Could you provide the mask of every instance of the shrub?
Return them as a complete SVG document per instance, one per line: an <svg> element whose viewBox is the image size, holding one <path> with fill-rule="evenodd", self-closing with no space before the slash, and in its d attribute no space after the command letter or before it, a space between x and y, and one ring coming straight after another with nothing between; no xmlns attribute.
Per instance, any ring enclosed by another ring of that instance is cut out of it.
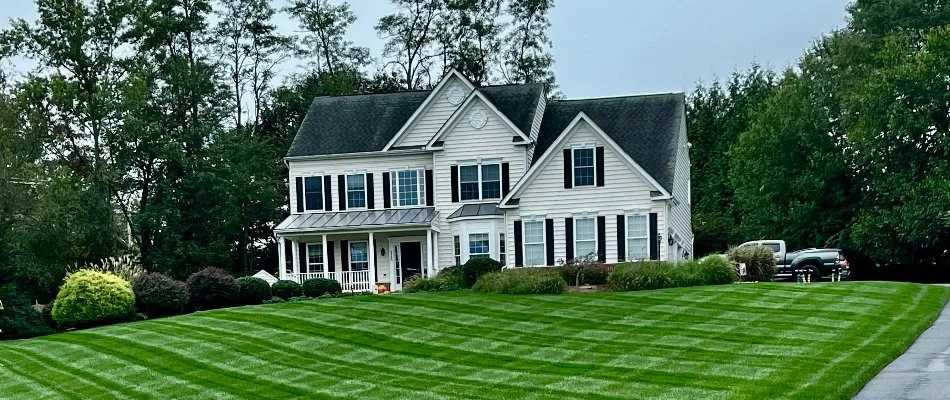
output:
<svg viewBox="0 0 950 400"><path fill-rule="evenodd" d="M305 281L302 286L302 292L304 296L314 298L322 296L326 294L338 294L342 293L342 286L338 281L324 278L313 278Z"/></svg>
<svg viewBox="0 0 950 400"><path fill-rule="evenodd" d="M68 269L65 277L66 281L74 273L80 270L92 270L105 273L109 273L118 276L131 284L135 276L146 273L144 269L141 265L137 257L129 255L124 256L104 258L96 263L75 264L73 267Z"/></svg>
<svg viewBox="0 0 950 400"><path fill-rule="evenodd" d="M237 279L239 286L239 302L243 305L251 305L260 304L272 297L271 288L270 284L266 281L260 278L254 277L242 277Z"/></svg>
<svg viewBox="0 0 950 400"><path fill-rule="evenodd" d="M280 298L286 301L292 297L300 296L302 292L301 285L294 281L286 280L281 280L274 283L271 288L274 297Z"/></svg>
<svg viewBox="0 0 950 400"><path fill-rule="evenodd" d="M571 260L565 265L558 268L566 282L570 285L578 286L582 284L593 285L601 285L607 283L608 272L605 265L592 256L586 256Z"/></svg>
<svg viewBox="0 0 950 400"><path fill-rule="evenodd" d="M721 257L711 257L699 262L699 265L705 284L715 285L716 284L727 284L737 282L739 279L738 273L734 266L727 260Z"/></svg>
<svg viewBox="0 0 950 400"><path fill-rule="evenodd" d="M218 268L208 267L189 276L186 282L188 286L191 303L196 309L212 309L233 306L239 303L240 288L235 278Z"/></svg>
<svg viewBox="0 0 950 400"><path fill-rule="evenodd" d="M136 309L150 318L182 314L189 302L189 289L185 283L172 279L160 273L144 273L136 276L133 280L132 285L136 298Z"/></svg>
<svg viewBox="0 0 950 400"><path fill-rule="evenodd" d="M648 290L668 288L732 283L738 280L738 276L734 268L729 262L717 257L698 261L694 260L678 264L656 261L619 264L610 275L608 279L615 290L625 291L640 290Z"/></svg>
<svg viewBox="0 0 950 400"><path fill-rule="evenodd" d="M403 284L403 291L407 293L424 292L461 290L466 288L462 275L461 267L456 266L443 269L438 275L431 278L423 278L419 275L412 277Z"/></svg>
<svg viewBox="0 0 950 400"><path fill-rule="evenodd" d="M283 303L286 301L285 300L279 297L272 297L271 299L263 301L263 304L270 304Z"/></svg>
<svg viewBox="0 0 950 400"><path fill-rule="evenodd" d="M0 340L29 338L52 333L53 329L45 323L43 317L31 304L31 298L20 292L12 285L5 285L0 288L0 334Z"/></svg>
<svg viewBox="0 0 950 400"><path fill-rule="evenodd" d="M564 293L567 287L567 283L558 271L538 268L515 268L497 272L490 272L481 276L472 289L477 292L508 294L559 294Z"/></svg>
<svg viewBox="0 0 950 400"><path fill-rule="evenodd" d="M483 274L487 273L501 271L502 267L501 263L490 258L486 257L476 257L470 259L464 264L461 266L462 276L466 287L472 287Z"/></svg>
<svg viewBox="0 0 950 400"><path fill-rule="evenodd" d="M84 327L120 321L128 320L135 311L135 295L130 283L113 274L89 270L81 270L72 274L62 287L59 293L56 297L52 311L52 317L61 327Z"/></svg>
<svg viewBox="0 0 950 400"><path fill-rule="evenodd" d="M729 257L732 262L745 264L747 273L750 280L755 281L771 281L777 273L776 261L772 250L763 246L748 246L742 247L731 248L728 253Z"/></svg>

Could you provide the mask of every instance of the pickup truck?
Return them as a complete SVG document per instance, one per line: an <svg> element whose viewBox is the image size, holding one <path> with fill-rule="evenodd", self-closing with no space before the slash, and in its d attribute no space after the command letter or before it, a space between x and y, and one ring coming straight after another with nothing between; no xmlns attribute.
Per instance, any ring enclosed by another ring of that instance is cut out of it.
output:
<svg viewBox="0 0 950 400"><path fill-rule="evenodd" d="M847 279L850 273L850 266L843 253L840 249L832 249L826 248L822 249L812 248L789 252L787 250L786 242L782 240L760 240L743 243L738 247L755 246L760 245L768 248L773 251L778 269L778 275L794 275L796 270L805 270L810 276L810 281L816 281L824 277L830 277L835 269L841 272L841 279Z"/></svg>

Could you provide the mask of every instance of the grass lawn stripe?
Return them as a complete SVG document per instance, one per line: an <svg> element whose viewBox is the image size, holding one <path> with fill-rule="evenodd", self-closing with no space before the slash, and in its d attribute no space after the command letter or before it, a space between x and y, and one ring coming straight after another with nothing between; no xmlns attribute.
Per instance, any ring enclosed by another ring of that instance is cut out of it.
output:
<svg viewBox="0 0 950 400"><path fill-rule="evenodd" d="M95 393L98 398L98 394L103 392L99 386L81 377L70 374L58 368L53 368L27 356L23 353L19 351L6 351L0 350L0 356L8 366L16 365L16 368L11 367L10 369L22 377L41 376L45 379L50 379L58 382L62 382L61 386L51 388L66 398L79 399L91 396ZM37 384L44 385L41 381L33 379Z"/></svg>
<svg viewBox="0 0 950 400"><path fill-rule="evenodd" d="M74 377L62 379L63 385L47 386L45 382L60 376L55 369L48 374L43 374L46 370L46 368L27 358L20 356L18 352L14 351L6 351L0 348L0 360L3 360L3 370L19 377L23 380L28 381L32 383L32 388L42 388L42 396L55 394L62 398L78 399L81 397L73 391L62 387L63 386L73 386L71 381ZM84 385L89 383L81 381L79 383ZM6 396L6 392L1 392Z"/></svg>

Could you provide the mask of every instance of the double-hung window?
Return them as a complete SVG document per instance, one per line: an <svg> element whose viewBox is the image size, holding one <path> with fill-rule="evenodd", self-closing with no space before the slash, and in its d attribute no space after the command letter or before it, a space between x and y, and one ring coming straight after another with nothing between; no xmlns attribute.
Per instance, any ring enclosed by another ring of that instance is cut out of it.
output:
<svg viewBox="0 0 950 400"><path fill-rule="evenodd" d="M320 176L309 176L303 178L304 184L304 200L305 210L310 211L323 209L323 178Z"/></svg>
<svg viewBox="0 0 950 400"><path fill-rule="evenodd" d="M322 273L325 271L324 266L325 265L323 247L321 243L311 243L307 245L307 268L306 273Z"/></svg>
<svg viewBox="0 0 950 400"><path fill-rule="evenodd" d="M366 197L366 180L365 174L351 174L346 176L346 188L347 208L351 209L358 208L365 208L367 200Z"/></svg>
<svg viewBox="0 0 950 400"><path fill-rule="evenodd" d="M627 252L626 259L630 261L649 259L648 218L648 214L635 214L627 216L626 236L627 246Z"/></svg>
<svg viewBox="0 0 950 400"><path fill-rule="evenodd" d="M423 204L425 197L425 190L424 173L420 170L399 170L392 173L393 177L391 181L392 203L392 207L414 206L418 206Z"/></svg>
<svg viewBox="0 0 950 400"><path fill-rule="evenodd" d="M574 187L587 186L595 186L595 152L594 148L578 148L573 150L573 171Z"/></svg>
<svg viewBox="0 0 950 400"><path fill-rule="evenodd" d="M533 266L546 265L545 258L544 225L544 221L524 221L523 226L524 265L529 266Z"/></svg>
<svg viewBox="0 0 950 400"><path fill-rule="evenodd" d="M461 251L460 238L457 234L453 237L454 249L455 265L461 265Z"/></svg>
<svg viewBox="0 0 950 400"><path fill-rule="evenodd" d="M501 198L501 168L500 164L481 164L479 165L468 165L459 167L459 186L460 200L464 201L471 200L497 199Z"/></svg>
<svg viewBox="0 0 950 400"><path fill-rule="evenodd" d="M488 233L477 233L473 234L469 234L469 258L490 257L490 237Z"/></svg>
<svg viewBox="0 0 950 400"><path fill-rule="evenodd" d="M597 249L596 224L596 218L577 218L574 222L574 245L576 257L581 258L596 253Z"/></svg>
<svg viewBox="0 0 950 400"><path fill-rule="evenodd" d="M369 269L368 260L368 242L364 241L355 241L349 243L350 271L363 271Z"/></svg>

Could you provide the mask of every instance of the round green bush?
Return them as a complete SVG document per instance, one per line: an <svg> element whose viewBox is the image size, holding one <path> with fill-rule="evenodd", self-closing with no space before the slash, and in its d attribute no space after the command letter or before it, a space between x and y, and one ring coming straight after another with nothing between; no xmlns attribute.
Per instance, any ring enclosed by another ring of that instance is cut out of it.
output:
<svg viewBox="0 0 950 400"><path fill-rule="evenodd" d="M471 290L477 292L508 294L560 294L566 292L567 284L560 272L552 269L532 268L517 268L496 272L490 272L481 276Z"/></svg>
<svg viewBox="0 0 950 400"><path fill-rule="evenodd" d="M132 285L136 298L136 310L150 318L154 318L182 314L189 302L189 290L186 284L168 277L160 273L155 272L151 273L139 274L133 278Z"/></svg>
<svg viewBox="0 0 950 400"><path fill-rule="evenodd" d="M252 305L261 304L272 297L271 288L270 284L266 281L260 278L250 276L238 278L237 281L240 287L240 295L239 293L240 304L245 305Z"/></svg>
<svg viewBox="0 0 950 400"><path fill-rule="evenodd" d="M56 297L52 311L52 317L61 327L84 327L127 320L132 316L135 310L135 295L130 283L115 275L91 270L80 270L70 276Z"/></svg>
<svg viewBox="0 0 950 400"><path fill-rule="evenodd" d="M464 281L466 287L472 287L482 275L491 272L496 272L501 271L502 267L501 263L490 258L486 257L476 257L468 260L461 268Z"/></svg>
<svg viewBox="0 0 950 400"><path fill-rule="evenodd" d="M301 285L294 281L286 280L281 280L274 283L271 288L274 297L280 298L286 301L293 297L301 296L302 290Z"/></svg>
<svg viewBox="0 0 950 400"><path fill-rule="evenodd" d="M202 309L206 310L211 309L234 306L239 304L240 287L235 278L219 268L209 267L195 273L189 276L186 282L188 286L191 304L197 309Z"/></svg>
<svg viewBox="0 0 950 400"><path fill-rule="evenodd" d="M342 293L342 287L340 283L335 280L323 278L314 278L305 281L302 286L302 292L304 296L314 298L322 296L326 294L338 294Z"/></svg>

